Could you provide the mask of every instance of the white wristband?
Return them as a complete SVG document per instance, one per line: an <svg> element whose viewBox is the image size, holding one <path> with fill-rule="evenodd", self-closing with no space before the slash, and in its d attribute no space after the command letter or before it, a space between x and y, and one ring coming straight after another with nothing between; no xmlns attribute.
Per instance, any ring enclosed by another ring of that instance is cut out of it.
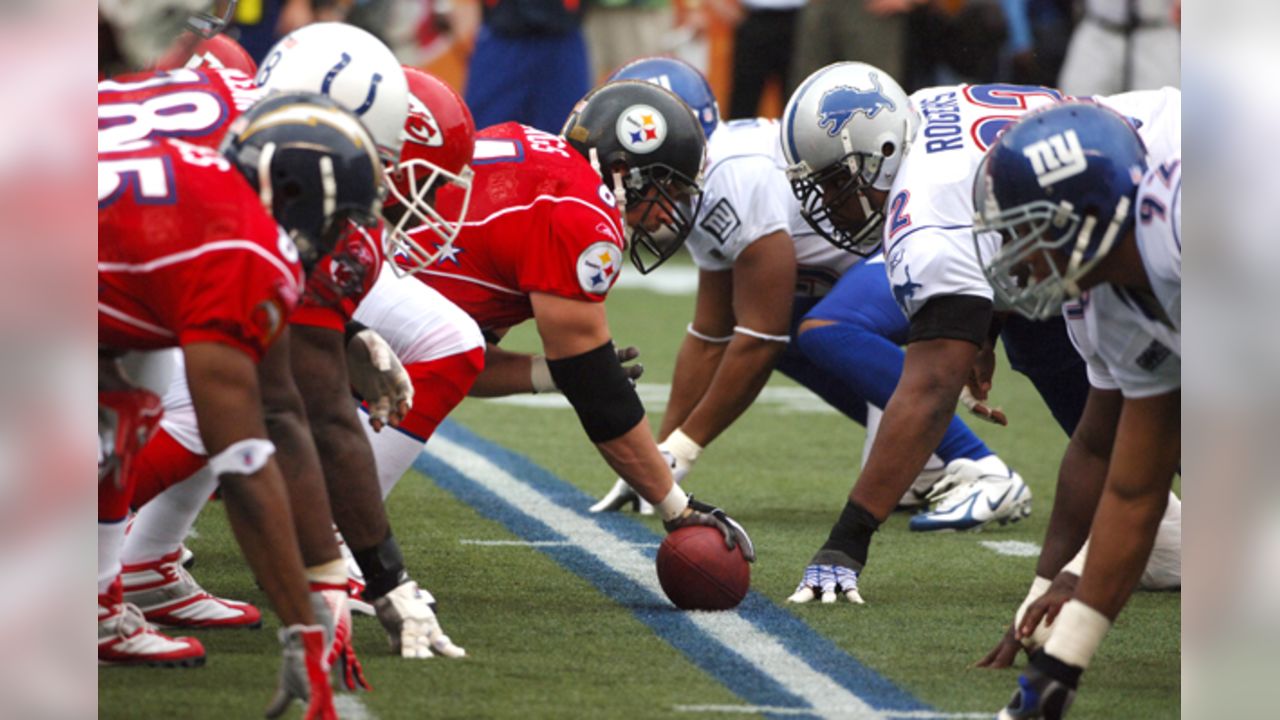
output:
<svg viewBox="0 0 1280 720"><path fill-rule="evenodd" d="M660 448L669 452L677 459L689 465L694 464L704 448L686 435L681 429L677 428L660 444Z"/></svg>
<svg viewBox="0 0 1280 720"><path fill-rule="evenodd" d="M1044 647L1046 653L1065 663L1085 670L1112 624L1106 616L1078 600L1072 599L1065 604L1055 621L1055 631Z"/></svg>
<svg viewBox="0 0 1280 720"><path fill-rule="evenodd" d="M686 332L690 335L705 342L715 344L725 344L732 341L732 335L728 336L720 337L711 336L700 332L694 329L692 323L687 325Z"/></svg>
<svg viewBox="0 0 1280 720"><path fill-rule="evenodd" d="M222 475L231 474L252 475L266 466L276 449L271 441L258 438L249 438L235 442L208 460L208 465L214 477L220 480Z"/></svg>
<svg viewBox="0 0 1280 720"><path fill-rule="evenodd" d="M735 333L741 334L761 340L785 344L789 343L791 339L789 335L773 335L760 332L751 329L744 326L735 326L733 329Z"/></svg>
<svg viewBox="0 0 1280 720"><path fill-rule="evenodd" d="M1066 572L1081 577L1083 572L1089 545L1088 539L1086 539L1076 556L1064 566L1061 572Z"/></svg>
<svg viewBox="0 0 1280 720"><path fill-rule="evenodd" d="M531 359L531 375L532 393L542 393L555 392L559 390L551 374L545 355L533 355Z"/></svg>
<svg viewBox="0 0 1280 720"><path fill-rule="evenodd" d="M1040 576L1036 576L1026 597L1016 612L1014 620L1015 628L1020 626L1028 608L1048 590L1051 585L1052 580ZM1053 632L1041 621L1029 638L1023 638L1022 644L1030 649L1042 647Z"/></svg>
<svg viewBox="0 0 1280 720"><path fill-rule="evenodd" d="M689 504L689 496L677 485L673 483L672 488L664 499L655 505L664 522L673 520L681 515Z"/></svg>

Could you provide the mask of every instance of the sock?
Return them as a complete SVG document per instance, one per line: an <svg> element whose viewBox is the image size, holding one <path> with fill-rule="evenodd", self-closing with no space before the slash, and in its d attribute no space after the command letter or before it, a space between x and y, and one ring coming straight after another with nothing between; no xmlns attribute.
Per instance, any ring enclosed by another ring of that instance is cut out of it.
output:
<svg viewBox="0 0 1280 720"><path fill-rule="evenodd" d="M850 389L883 410L895 389L903 369L904 351L890 340L864 328L842 322L810 329L800 334L797 340L802 351L813 363L844 381ZM957 417L953 417L943 438L935 452L946 462L960 458L979 459L993 454L982 441Z"/></svg>
<svg viewBox="0 0 1280 720"><path fill-rule="evenodd" d="M393 428L385 428L380 432L375 432L368 426L367 415L361 410L359 416L375 456L378 478L384 500L422 452L424 447L424 441Z"/></svg>
<svg viewBox="0 0 1280 720"><path fill-rule="evenodd" d="M124 543L125 535L126 520L122 519L115 521L98 521L97 552L98 556L97 565L98 570L97 583L99 596L105 594L121 572L121 549Z"/></svg>
<svg viewBox="0 0 1280 720"><path fill-rule="evenodd" d="M128 564L135 564L155 561L179 548L218 483L206 467L192 476L162 492L138 511L124 546L123 561Z"/></svg>

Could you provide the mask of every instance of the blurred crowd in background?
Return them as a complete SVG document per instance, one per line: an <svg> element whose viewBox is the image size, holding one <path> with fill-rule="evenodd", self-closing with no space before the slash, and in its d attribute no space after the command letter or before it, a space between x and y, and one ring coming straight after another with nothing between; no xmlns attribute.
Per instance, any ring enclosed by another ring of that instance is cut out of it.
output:
<svg viewBox="0 0 1280 720"><path fill-rule="evenodd" d="M783 100L812 71L838 60L860 60L883 68L910 92L933 85L963 82L1002 82L1056 86L1073 95L1111 94L1128 90L1180 85L1181 0L239 0L235 28L230 31L260 64L276 39L311 21L346 20L373 33L394 49L403 62L433 72L464 94L479 127L513 119L556 133L575 101L614 69L637 57L670 53L705 71L727 118L780 115Z"/></svg>

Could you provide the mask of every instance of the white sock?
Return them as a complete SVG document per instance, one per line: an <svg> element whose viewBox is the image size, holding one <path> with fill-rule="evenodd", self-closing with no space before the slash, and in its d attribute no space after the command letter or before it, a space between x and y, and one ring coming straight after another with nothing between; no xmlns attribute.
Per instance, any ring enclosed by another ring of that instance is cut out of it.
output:
<svg viewBox="0 0 1280 720"><path fill-rule="evenodd" d="M115 522L98 521L97 553L98 555L97 564L98 573L97 577L98 595L105 594L110 586L121 572L121 549L124 543L127 520L122 520Z"/></svg>
<svg viewBox="0 0 1280 720"><path fill-rule="evenodd" d="M397 483L413 464L424 448L423 442L391 428L385 428L380 432L375 432L369 427L366 414L361 410L359 416L375 456L378 478L384 501L391 492Z"/></svg>
<svg viewBox="0 0 1280 720"><path fill-rule="evenodd" d="M123 562L129 564L152 562L178 549L213 491L218 483L206 466L187 479L165 490L150 501L138 512L124 545Z"/></svg>
<svg viewBox="0 0 1280 720"><path fill-rule="evenodd" d="M1086 669L1111 625L1110 621L1101 613L1076 599L1072 599L1065 604L1055 621L1053 633L1044 646L1045 652L1069 665Z"/></svg>

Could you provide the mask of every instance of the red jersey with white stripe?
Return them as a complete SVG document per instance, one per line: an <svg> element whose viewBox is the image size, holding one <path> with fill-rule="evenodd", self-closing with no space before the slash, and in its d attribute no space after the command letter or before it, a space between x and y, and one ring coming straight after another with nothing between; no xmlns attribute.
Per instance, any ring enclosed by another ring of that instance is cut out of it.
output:
<svg viewBox="0 0 1280 720"><path fill-rule="evenodd" d="M299 299L302 276L295 245L280 230L241 175L227 160L209 149L174 140L160 140L128 152L98 153L98 334L100 346L123 350L164 348L198 342L216 342L239 348L258 361L276 336Z"/></svg>
<svg viewBox="0 0 1280 720"><path fill-rule="evenodd" d="M98 152L112 152L137 147L153 139L168 137L216 149L221 143L232 121L265 95L248 76L238 70L226 68L184 69L129 74L98 84ZM331 254L324 256L312 270L301 303L289 322L342 330L357 306L376 281L384 259L380 227L372 232L354 226Z"/></svg>
<svg viewBox="0 0 1280 720"><path fill-rule="evenodd" d="M622 270L624 245L622 223L615 199L592 166L560 137L515 123L504 123L478 132L473 167L475 174L467 219L451 250L417 276L471 315L484 330L508 328L533 316L528 293L539 292L591 302L602 302ZM447 216L457 208L462 194L450 185L440 190L435 205Z"/></svg>

